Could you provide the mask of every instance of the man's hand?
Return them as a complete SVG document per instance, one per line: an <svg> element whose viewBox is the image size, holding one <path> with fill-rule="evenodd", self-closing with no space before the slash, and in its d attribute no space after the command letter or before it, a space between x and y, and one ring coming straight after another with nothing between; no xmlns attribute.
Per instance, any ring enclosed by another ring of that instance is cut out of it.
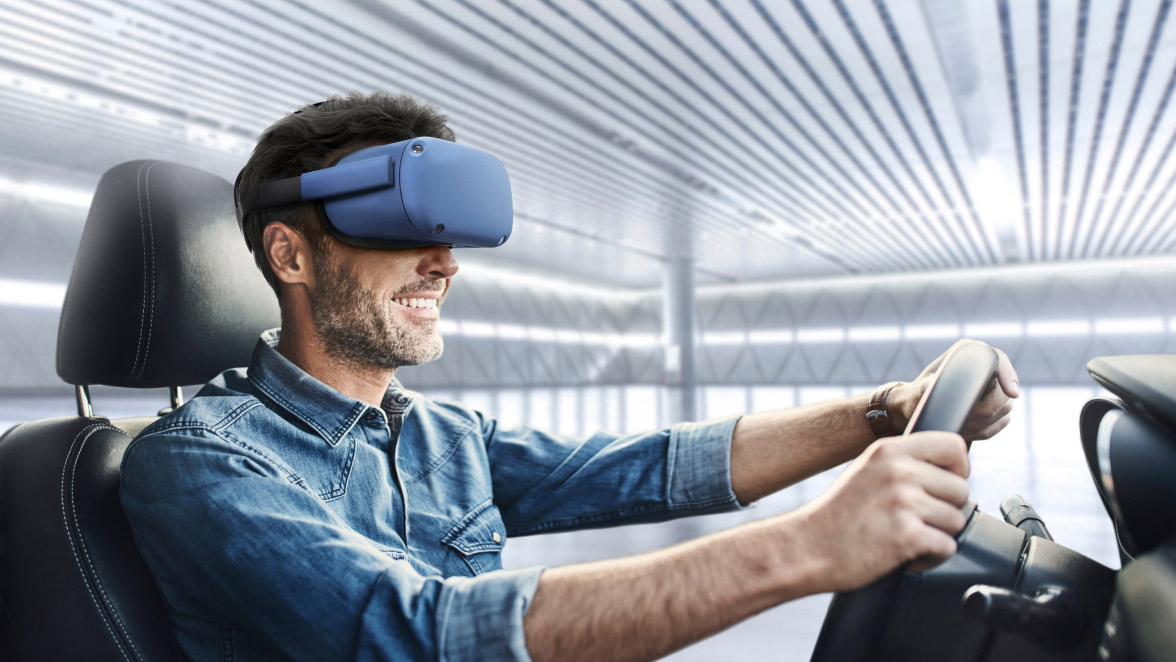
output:
<svg viewBox="0 0 1176 662"><path fill-rule="evenodd" d="M813 548L809 552L822 560L823 569L816 573L819 591L845 591L862 587L907 562L913 562L912 571L932 567L956 552L955 536L967 524L960 508L968 499L969 489L965 479L969 470L966 446L959 435L941 432L924 432L907 436L880 439L865 450L823 494L791 515L804 519L799 531Z"/></svg>
<svg viewBox="0 0 1176 662"><path fill-rule="evenodd" d="M1013 407L1011 400L1020 396L1018 377L1007 355L1001 350L994 348L999 357L995 378L983 397L972 410L962 432L963 437L969 441L988 439L995 435L1008 425ZM933 361L914 381L896 387L888 399L888 412L897 429L904 429L922 397L934 379L935 375L952 349L964 343L978 343L976 340L962 339L946 352Z"/></svg>

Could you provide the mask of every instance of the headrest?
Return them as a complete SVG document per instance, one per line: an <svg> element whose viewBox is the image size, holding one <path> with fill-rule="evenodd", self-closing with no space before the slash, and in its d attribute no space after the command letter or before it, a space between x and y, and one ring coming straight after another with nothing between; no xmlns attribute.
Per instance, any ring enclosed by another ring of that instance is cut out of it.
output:
<svg viewBox="0 0 1176 662"><path fill-rule="evenodd" d="M247 365L259 333L280 323L276 297L254 264L237 228L231 183L221 178L191 167L162 161L145 160L113 166L101 179L92 202L62 310L58 336L57 374L68 383L148 388L204 383L226 368Z"/></svg>

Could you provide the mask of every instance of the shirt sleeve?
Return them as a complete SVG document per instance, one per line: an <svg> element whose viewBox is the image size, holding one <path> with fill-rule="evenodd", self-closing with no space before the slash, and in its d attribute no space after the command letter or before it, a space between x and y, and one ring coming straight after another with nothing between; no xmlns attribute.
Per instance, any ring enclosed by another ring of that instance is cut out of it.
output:
<svg viewBox="0 0 1176 662"><path fill-rule="evenodd" d="M522 620L537 586L540 570L498 571L474 578L423 577L406 559L390 557L346 526L318 497L305 489L283 465L245 446L235 445L207 429L166 432L137 439L124 460L121 500L142 553L171 609L204 619L213 614L296 660L528 660Z"/></svg>
<svg viewBox="0 0 1176 662"><path fill-rule="evenodd" d="M730 485L730 455L732 435L739 416L703 423L685 423L646 433L630 435L598 433L586 439L545 433L528 427L501 429L493 419L482 419L483 433L487 446L495 500L510 534L521 535L642 522L661 521L675 517L732 510L741 507Z"/></svg>

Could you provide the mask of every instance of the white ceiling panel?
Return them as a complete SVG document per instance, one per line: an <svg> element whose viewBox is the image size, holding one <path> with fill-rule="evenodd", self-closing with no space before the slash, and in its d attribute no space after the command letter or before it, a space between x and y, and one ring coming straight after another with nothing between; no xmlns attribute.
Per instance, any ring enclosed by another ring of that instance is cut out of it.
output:
<svg viewBox="0 0 1176 662"><path fill-rule="evenodd" d="M293 0L0 0L0 176L16 181L64 171L69 181L93 181L107 167L132 158L161 158L195 165L232 179L264 126L302 105L351 89L405 91L434 102L450 115L458 139L501 156L514 183L517 228L510 244L492 254L469 253L471 262L498 261L536 274L553 273L618 286L655 286L666 259L692 258L704 283L936 270L1170 253L1176 248L1176 116L1170 107L1176 80L1176 35L1169 0L690 0L447 0L320 2Z"/></svg>

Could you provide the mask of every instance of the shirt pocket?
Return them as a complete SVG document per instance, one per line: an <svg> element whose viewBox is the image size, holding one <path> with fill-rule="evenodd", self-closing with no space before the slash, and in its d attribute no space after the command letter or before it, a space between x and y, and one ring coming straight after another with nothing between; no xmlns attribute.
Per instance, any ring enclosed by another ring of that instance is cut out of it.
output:
<svg viewBox="0 0 1176 662"><path fill-rule="evenodd" d="M453 553L446 556L455 556L461 558L470 573L476 575L501 568L501 551L506 539L505 527L498 509L489 498L473 510L445 533L441 540ZM451 572L460 571L461 568L452 568Z"/></svg>

